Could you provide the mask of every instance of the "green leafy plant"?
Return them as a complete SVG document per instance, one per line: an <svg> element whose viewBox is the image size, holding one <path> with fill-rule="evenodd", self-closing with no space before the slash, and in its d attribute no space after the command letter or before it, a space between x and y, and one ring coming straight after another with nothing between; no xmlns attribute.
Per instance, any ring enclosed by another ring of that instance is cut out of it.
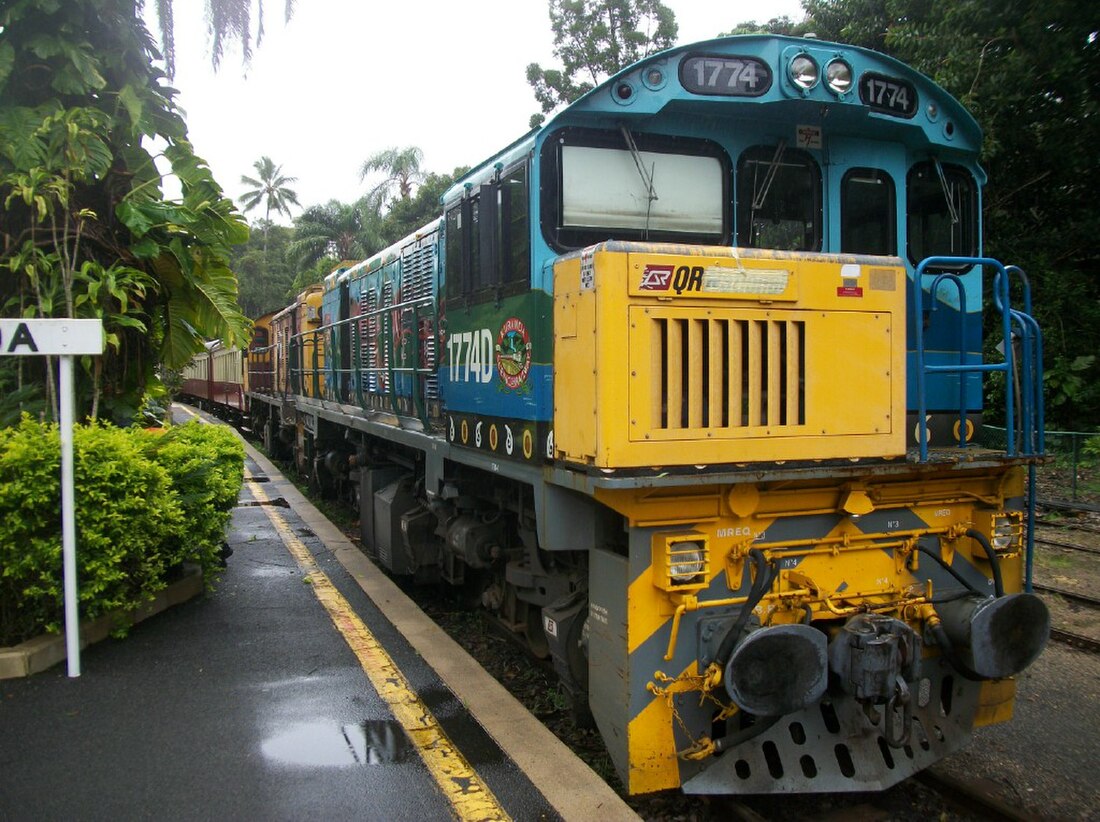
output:
<svg viewBox="0 0 1100 822"><path fill-rule="evenodd" d="M80 415L95 418L101 411L120 422L129 421L139 408L158 361L180 368L212 336L237 344L247 341L249 324L236 303L237 281L228 266L230 246L246 241L249 231L188 141L185 123L154 60L158 55L133 0L11 0L0 13L0 272L0 316L102 318L107 349L103 358L86 358L77 388ZM20 378L43 384L48 409L57 408L53 369L48 361ZM165 199L155 159L165 160L183 195L177 200ZM159 159L149 150L152 145L162 146Z"/></svg>
<svg viewBox="0 0 1100 822"><path fill-rule="evenodd" d="M95 423L74 428L74 457L79 605L82 619L93 618L117 609L133 608L149 600L184 562L201 562L208 582L218 572L225 527L243 481L243 446L228 429L192 424L158 433L136 428L122 429ZM0 646L16 643L41 632L60 630L63 615L60 509L60 441L57 426L24 417L17 426L0 430Z"/></svg>
<svg viewBox="0 0 1100 822"><path fill-rule="evenodd" d="M150 431L143 434L145 452L154 461L165 469L181 505L187 525L187 540L180 543L170 555L172 564L188 561L197 562L203 566L208 577L216 572L229 514L236 503L243 479L244 448L229 428L206 425L194 421L162 432Z"/></svg>

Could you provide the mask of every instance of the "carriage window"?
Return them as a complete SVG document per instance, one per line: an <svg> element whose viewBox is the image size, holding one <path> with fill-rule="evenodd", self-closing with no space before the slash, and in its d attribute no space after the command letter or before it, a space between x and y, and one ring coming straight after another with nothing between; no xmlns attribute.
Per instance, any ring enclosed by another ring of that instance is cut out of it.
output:
<svg viewBox="0 0 1100 822"><path fill-rule="evenodd" d="M615 132L567 127L545 142L542 155L545 185L542 192L543 236L560 251L609 240L661 241L708 244L724 243L728 235L728 161L723 150L711 141L657 135L623 128Z"/></svg>
<svg viewBox="0 0 1100 822"><path fill-rule="evenodd" d="M821 176L817 165L811 156L800 150L786 148L785 141L776 146L758 146L747 149L742 155L737 168L737 244L744 247L807 251L821 249Z"/></svg>
<svg viewBox="0 0 1100 822"><path fill-rule="evenodd" d="M892 178L881 170L865 168L853 168L846 173L841 184L841 252L878 255L893 255L897 254L895 188Z"/></svg>
<svg viewBox="0 0 1100 822"><path fill-rule="evenodd" d="M909 259L915 264L930 256L974 256L977 252L977 189L972 176L962 167L930 161L913 165L907 179L907 223Z"/></svg>

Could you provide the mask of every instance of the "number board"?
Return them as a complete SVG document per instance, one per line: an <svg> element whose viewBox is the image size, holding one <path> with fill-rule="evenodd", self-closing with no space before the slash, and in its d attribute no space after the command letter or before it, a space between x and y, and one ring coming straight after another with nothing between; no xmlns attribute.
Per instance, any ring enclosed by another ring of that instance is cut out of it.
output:
<svg viewBox="0 0 1100 822"><path fill-rule="evenodd" d="M691 93L705 95L744 96L753 97L763 95L772 85L772 73L768 65L762 61L751 57L717 56L697 55L687 57L680 65L680 81L684 88Z"/></svg>
<svg viewBox="0 0 1100 822"><path fill-rule="evenodd" d="M869 72L861 75L859 81L859 92L861 101L870 108L891 115L907 118L913 117L917 111L918 99L916 88L909 81Z"/></svg>

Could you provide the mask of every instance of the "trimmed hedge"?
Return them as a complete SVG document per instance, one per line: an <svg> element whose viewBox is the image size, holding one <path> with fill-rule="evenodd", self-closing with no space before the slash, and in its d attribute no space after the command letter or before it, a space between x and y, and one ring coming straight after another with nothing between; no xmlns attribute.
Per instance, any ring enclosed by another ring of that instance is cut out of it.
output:
<svg viewBox="0 0 1100 822"><path fill-rule="evenodd" d="M242 483L244 449L230 430L193 422L160 432L115 428L95 423L74 428L74 479L76 496L77 574L81 619L91 619L118 608L134 608L163 588L184 561L201 563L208 580L217 572L225 527ZM59 632L63 623L63 586L60 522L60 442L57 426L24 418L17 427L0 429L0 646L15 644L44 631Z"/></svg>

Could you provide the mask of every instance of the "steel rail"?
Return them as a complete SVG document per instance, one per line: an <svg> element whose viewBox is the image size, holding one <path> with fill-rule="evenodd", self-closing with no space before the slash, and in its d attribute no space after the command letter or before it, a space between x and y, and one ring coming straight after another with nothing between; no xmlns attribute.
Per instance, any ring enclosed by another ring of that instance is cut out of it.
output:
<svg viewBox="0 0 1100 822"><path fill-rule="evenodd" d="M1035 543L1062 549L1071 550L1095 554L1100 554L1100 548L1088 546L1036 537Z"/></svg>
<svg viewBox="0 0 1100 822"><path fill-rule="evenodd" d="M1100 640L1074 632L1052 627L1050 634L1051 638L1062 643L1067 644L1079 649L1094 653L1100 653Z"/></svg>
<svg viewBox="0 0 1100 822"><path fill-rule="evenodd" d="M1059 596L1069 601L1100 609L1100 599L1095 598L1078 592L1054 586L1036 583L1032 587L1037 591L1041 591Z"/></svg>

